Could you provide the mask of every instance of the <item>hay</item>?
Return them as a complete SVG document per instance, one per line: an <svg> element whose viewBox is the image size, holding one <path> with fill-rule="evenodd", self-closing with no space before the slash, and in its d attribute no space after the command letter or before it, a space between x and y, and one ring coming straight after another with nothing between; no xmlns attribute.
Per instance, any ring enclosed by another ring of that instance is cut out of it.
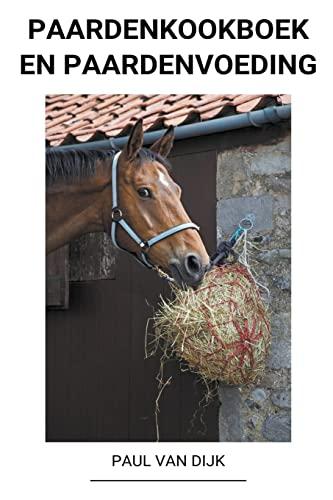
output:
<svg viewBox="0 0 333 500"><path fill-rule="evenodd" d="M244 384L257 382L263 373L270 340L270 327L266 308L260 296L258 288L249 272L239 263L213 268L205 277L199 289L182 289L172 286L174 298L167 301L162 298L162 302L153 319L155 338L154 342L163 347L165 359L174 356L186 361L190 369L199 374L207 381L222 381L228 384Z"/></svg>

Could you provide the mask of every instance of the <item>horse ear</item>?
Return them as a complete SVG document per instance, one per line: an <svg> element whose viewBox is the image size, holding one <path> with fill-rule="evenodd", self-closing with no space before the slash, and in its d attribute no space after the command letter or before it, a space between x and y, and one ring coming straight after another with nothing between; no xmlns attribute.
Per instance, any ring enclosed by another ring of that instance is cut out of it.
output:
<svg viewBox="0 0 333 500"><path fill-rule="evenodd" d="M137 155L143 144L143 132L142 119L141 119L136 122L136 123L132 129L131 133L129 138L125 149L127 157L129 160L133 160Z"/></svg>
<svg viewBox="0 0 333 500"><path fill-rule="evenodd" d="M171 150L173 146L174 138L174 127L170 126L167 130L165 134L154 143L150 148L153 151L159 154L163 157L167 157Z"/></svg>

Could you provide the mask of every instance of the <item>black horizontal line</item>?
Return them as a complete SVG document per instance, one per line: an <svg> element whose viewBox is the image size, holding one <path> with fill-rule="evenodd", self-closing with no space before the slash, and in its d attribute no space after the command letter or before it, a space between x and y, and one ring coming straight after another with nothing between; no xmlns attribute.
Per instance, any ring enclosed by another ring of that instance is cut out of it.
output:
<svg viewBox="0 0 333 500"><path fill-rule="evenodd" d="M247 480L245 479L91 479L90 482L247 482Z"/></svg>

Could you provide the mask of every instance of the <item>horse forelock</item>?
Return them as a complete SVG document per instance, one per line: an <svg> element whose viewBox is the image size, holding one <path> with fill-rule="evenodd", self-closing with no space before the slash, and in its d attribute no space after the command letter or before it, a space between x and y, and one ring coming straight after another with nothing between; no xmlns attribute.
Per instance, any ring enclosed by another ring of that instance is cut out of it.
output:
<svg viewBox="0 0 333 500"><path fill-rule="evenodd" d="M139 159L142 164L149 162L157 162L164 166L168 171L171 171L172 169L170 162L159 154L147 148L142 148L139 150L138 157Z"/></svg>

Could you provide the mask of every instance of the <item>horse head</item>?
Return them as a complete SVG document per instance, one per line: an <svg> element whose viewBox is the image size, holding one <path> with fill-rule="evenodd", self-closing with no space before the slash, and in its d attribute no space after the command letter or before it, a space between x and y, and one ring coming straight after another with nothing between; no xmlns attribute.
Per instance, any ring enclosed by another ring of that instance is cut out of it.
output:
<svg viewBox="0 0 333 500"><path fill-rule="evenodd" d="M191 221L181 201L181 188L172 178L170 174L170 164L166 159L173 145L174 131L172 127L148 149L143 147L143 134L142 121L138 121L133 128L127 143L117 159L117 172L113 180L113 197L117 196L117 202L113 212L114 219L114 237L119 247L139 256L150 265L158 267L173 277L178 284L186 284L190 286L197 286L202 279L205 271L209 265L209 257L202 240L195 226ZM131 235L131 231L140 237L141 244ZM119 219L125 222L119 225ZM127 232L126 225L131 229Z"/></svg>

